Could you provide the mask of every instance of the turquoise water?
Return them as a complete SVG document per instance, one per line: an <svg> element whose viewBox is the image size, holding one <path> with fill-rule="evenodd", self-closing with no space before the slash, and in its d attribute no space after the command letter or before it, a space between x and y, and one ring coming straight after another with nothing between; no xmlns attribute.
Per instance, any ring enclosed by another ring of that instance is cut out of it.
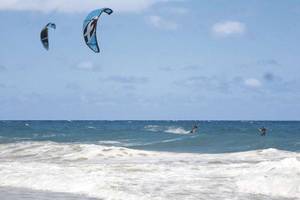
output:
<svg viewBox="0 0 300 200"><path fill-rule="evenodd" d="M252 150L273 148L283 150L300 152L300 122L294 121L195 121L0 121L0 143L11 143L23 141L51 141L61 143L73 143L96 144L112 146L119 146L128 147L136 149L181 152L208 153L218 153L248 151ZM263 126L268 127L268 134L264 137L260 136L257 129ZM190 134L189 132L194 124L198 125L200 130L195 134Z"/></svg>

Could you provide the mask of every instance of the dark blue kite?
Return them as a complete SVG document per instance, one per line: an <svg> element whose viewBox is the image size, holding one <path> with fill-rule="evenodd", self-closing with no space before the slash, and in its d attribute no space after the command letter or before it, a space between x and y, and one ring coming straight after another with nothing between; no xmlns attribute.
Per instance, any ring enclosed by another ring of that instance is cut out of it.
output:
<svg viewBox="0 0 300 200"><path fill-rule="evenodd" d="M109 8L105 8L101 9L98 9L93 11L88 15L84 21L83 26L83 34L85 42L89 48L93 50L94 52L99 53L100 51L97 40L96 31L97 23L100 16L103 12L104 12L109 15L113 13L113 12L114 11Z"/></svg>
<svg viewBox="0 0 300 200"><path fill-rule="evenodd" d="M56 25L53 23L48 23L42 30L40 34L40 38L43 45L46 50L50 49L49 48L49 44L48 33L48 28L51 28L56 29Z"/></svg>

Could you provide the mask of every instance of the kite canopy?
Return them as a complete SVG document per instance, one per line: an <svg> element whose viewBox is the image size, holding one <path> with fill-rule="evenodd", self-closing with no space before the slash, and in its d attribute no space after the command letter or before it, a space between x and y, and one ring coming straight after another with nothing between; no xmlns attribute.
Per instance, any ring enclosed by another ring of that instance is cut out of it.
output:
<svg viewBox="0 0 300 200"><path fill-rule="evenodd" d="M93 50L94 52L99 53L100 51L98 44L96 33L96 29L98 20L101 14L104 12L109 15L113 13L113 10L109 8L102 8L104 9L99 9L95 10L90 13L89 14L84 21L83 26L83 34L85 42L89 48Z"/></svg>
<svg viewBox="0 0 300 200"><path fill-rule="evenodd" d="M48 32L48 28L51 28L56 29L56 25L53 23L48 23L42 30L40 34L41 41L45 49L47 50L49 49L49 45Z"/></svg>

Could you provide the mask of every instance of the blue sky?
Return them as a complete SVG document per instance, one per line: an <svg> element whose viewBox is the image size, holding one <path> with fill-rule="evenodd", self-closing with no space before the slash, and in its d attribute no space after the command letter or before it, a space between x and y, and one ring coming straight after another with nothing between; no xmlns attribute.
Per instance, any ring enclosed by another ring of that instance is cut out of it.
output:
<svg viewBox="0 0 300 200"><path fill-rule="evenodd" d="M191 119L258 120L262 119L273 120L300 120L300 80L299 69L300 5L297 0L282 1L260 0L241 1L211 0L110 0L106 1L80 0L69 0L53 1L47 0L17 1L0 0L0 19L1 27L0 36L0 119L153 119ZM97 55L85 46L82 34L82 22L91 9L109 7L115 11L111 16L103 15L98 26L98 37L101 53ZM50 51L44 50L40 42L39 35L42 27L49 22L55 22L58 29L50 31Z"/></svg>

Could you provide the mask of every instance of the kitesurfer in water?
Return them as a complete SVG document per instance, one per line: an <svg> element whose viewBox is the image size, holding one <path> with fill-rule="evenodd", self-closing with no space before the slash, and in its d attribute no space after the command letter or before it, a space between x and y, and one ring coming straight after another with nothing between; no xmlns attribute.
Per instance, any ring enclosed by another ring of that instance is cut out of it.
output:
<svg viewBox="0 0 300 200"><path fill-rule="evenodd" d="M196 126L195 124L190 132L191 133L196 133L198 128L197 124Z"/></svg>
<svg viewBox="0 0 300 200"><path fill-rule="evenodd" d="M261 136L265 136L267 131L268 130L264 127L260 128L259 130L261 134Z"/></svg>

